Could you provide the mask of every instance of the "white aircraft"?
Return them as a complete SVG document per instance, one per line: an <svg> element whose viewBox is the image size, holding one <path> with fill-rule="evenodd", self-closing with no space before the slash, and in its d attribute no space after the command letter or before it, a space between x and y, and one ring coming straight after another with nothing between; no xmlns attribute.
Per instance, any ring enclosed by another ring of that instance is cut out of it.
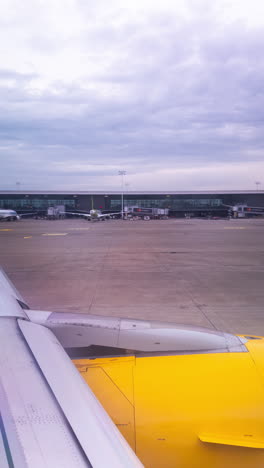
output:
<svg viewBox="0 0 264 468"><path fill-rule="evenodd" d="M8 220L6 221L19 220L20 218L16 211L12 210L5 209L1 209L0 212L0 220Z"/></svg>
<svg viewBox="0 0 264 468"><path fill-rule="evenodd" d="M65 214L68 215L73 215L83 217L90 221L91 220L101 220L110 219L115 216L121 214L121 212L103 213L100 211L102 210L92 209L89 213L85 212L70 212L66 211Z"/></svg>
<svg viewBox="0 0 264 468"><path fill-rule="evenodd" d="M5 209L0 209L0 221L2 220L11 221L15 221L21 219L21 217L26 216L33 215L36 213L26 213L18 215L17 211Z"/></svg>

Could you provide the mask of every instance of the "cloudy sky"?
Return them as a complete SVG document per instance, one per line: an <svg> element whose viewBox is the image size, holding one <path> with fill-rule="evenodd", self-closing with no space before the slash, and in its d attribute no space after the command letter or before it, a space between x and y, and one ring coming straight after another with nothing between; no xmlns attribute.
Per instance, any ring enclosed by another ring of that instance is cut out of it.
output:
<svg viewBox="0 0 264 468"><path fill-rule="evenodd" d="M261 182L264 190L264 0L132 0L0 0L0 188L7 189L26 188L30 189L113 190L120 188L119 170L127 170L125 181L128 190L157 190L254 189L256 180Z"/></svg>

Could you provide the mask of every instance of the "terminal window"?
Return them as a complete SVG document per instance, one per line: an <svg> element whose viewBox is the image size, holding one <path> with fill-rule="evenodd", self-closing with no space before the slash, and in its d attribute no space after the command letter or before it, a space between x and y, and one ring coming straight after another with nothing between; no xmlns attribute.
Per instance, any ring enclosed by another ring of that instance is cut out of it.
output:
<svg viewBox="0 0 264 468"><path fill-rule="evenodd" d="M161 199L128 199L124 194L124 206L137 206L141 208L155 208L153 207L162 208L168 208L176 210L183 210L193 208L202 208L200 209L209 208L220 207L223 203L221 199L214 198L210 199L203 198L199 199L194 198L184 199L175 199L172 197L168 197ZM121 205L121 199L114 199L110 201L111 209L120 209Z"/></svg>
<svg viewBox="0 0 264 468"><path fill-rule="evenodd" d="M63 199L63 200L43 198L28 198L24 197L19 199L4 199L0 200L0 208L15 209L15 210L24 209L24 210L28 209L32 209L45 210L50 206L59 205L64 205L69 208L75 208L75 200L71 199Z"/></svg>

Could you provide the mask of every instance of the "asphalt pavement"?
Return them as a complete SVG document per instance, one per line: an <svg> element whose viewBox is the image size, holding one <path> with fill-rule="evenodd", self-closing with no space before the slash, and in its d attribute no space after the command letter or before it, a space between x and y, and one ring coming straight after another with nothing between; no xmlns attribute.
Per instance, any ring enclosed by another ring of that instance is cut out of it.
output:
<svg viewBox="0 0 264 468"><path fill-rule="evenodd" d="M264 219L225 220L177 219L150 221L128 221L116 220L89 222L82 219L69 219L56 221L25 219L16 222L0 222L0 263L21 293L34 309L84 313L158 320L202 326L237 333L264 335Z"/></svg>

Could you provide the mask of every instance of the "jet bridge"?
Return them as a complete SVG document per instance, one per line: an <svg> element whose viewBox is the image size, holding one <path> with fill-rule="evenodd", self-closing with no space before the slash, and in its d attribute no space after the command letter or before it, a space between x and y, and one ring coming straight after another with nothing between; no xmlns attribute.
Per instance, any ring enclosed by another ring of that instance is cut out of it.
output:
<svg viewBox="0 0 264 468"><path fill-rule="evenodd" d="M232 213L234 218L243 218L251 216L263 216L264 214L264 207L253 207L249 206L246 204L238 204L231 207L230 208L231 213Z"/></svg>

